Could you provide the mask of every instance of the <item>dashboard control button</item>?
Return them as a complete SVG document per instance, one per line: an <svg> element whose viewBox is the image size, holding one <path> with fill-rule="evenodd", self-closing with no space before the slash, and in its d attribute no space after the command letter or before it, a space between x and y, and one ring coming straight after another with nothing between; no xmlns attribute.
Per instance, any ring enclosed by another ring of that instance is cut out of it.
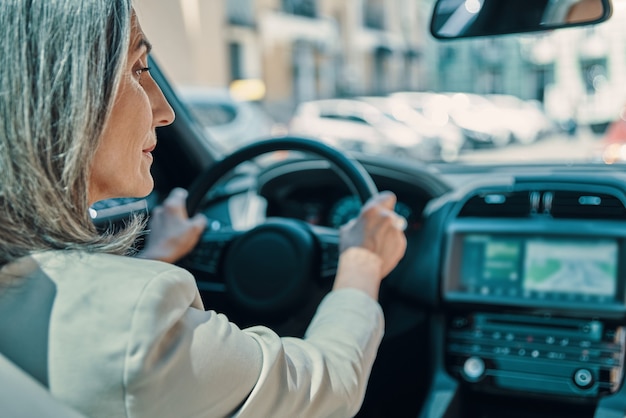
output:
<svg viewBox="0 0 626 418"><path fill-rule="evenodd" d="M483 375L485 371L485 363L481 358L473 356L468 358L465 362L463 366L463 373L466 379L471 382L474 382L480 379Z"/></svg>
<svg viewBox="0 0 626 418"><path fill-rule="evenodd" d="M453 327L457 329L461 329L466 327L468 324L468 322L466 318L462 317L458 317L453 319Z"/></svg>
<svg viewBox="0 0 626 418"><path fill-rule="evenodd" d="M581 388L587 388L592 385L594 381L592 373L587 369L578 369L575 373L573 378L576 385Z"/></svg>

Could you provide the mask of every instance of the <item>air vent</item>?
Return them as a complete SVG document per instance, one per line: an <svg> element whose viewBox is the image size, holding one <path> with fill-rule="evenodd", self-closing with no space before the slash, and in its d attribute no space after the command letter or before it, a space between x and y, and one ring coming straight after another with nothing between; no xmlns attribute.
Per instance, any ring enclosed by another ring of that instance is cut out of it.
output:
<svg viewBox="0 0 626 418"><path fill-rule="evenodd" d="M514 192L489 192L479 194L474 196L467 201L459 213L458 217L477 217L500 218L504 217L513 218L527 217L536 210L539 202L539 193L526 191L518 191Z"/></svg>
<svg viewBox="0 0 626 418"><path fill-rule="evenodd" d="M622 201L613 195L602 193L591 193L572 191L556 191L552 192L543 192L544 211L548 212L555 218L594 219L626 219L626 209ZM551 198L545 199L550 194L552 194Z"/></svg>

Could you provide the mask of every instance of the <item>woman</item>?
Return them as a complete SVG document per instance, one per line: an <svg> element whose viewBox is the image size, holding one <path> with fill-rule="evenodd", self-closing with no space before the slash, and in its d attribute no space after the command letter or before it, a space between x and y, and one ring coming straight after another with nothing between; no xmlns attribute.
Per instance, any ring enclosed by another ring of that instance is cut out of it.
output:
<svg viewBox="0 0 626 418"><path fill-rule="evenodd" d="M175 116L146 67L150 47L128 0L0 0L0 144L0 217L0 351L49 388L55 397L91 417L141 416L152 417L212 416L293 417L352 416L358 411L383 329L382 311L376 301L380 282L397 264L407 244L394 211L395 196L383 192L366 203L359 218L342 229L342 252L333 291L322 302L303 339L281 338L264 326L240 330L222 315L204 309L192 275L171 264L127 256L142 225L138 220L118 235L99 235L88 216L88 206L101 199L126 196L146 196L154 186L149 169L156 141L155 128L171 123ZM202 217L188 219L184 211L184 191L176 190L157 213L152 225L161 235L152 235L142 256L172 261L193 247L204 224Z"/></svg>

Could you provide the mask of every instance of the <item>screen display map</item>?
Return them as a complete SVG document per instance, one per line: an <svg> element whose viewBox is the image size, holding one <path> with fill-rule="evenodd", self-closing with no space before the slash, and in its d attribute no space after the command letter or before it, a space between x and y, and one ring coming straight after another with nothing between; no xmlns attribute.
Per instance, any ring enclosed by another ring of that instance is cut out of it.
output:
<svg viewBox="0 0 626 418"><path fill-rule="evenodd" d="M565 300L592 299L599 302L614 298L616 292L618 260L618 242L610 239L533 237L521 236L511 237L477 234L467 234L463 238L460 277L460 284L463 291L485 295L539 298L561 298Z"/></svg>
<svg viewBox="0 0 626 418"><path fill-rule="evenodd" d="M526 244L526 251L524 271L523 288L530 290L590 294L610 296L614 295L616 282L618 252L617 243L612 241L582 241L578 242L566 241L556 241L528 240Z"/></svg>

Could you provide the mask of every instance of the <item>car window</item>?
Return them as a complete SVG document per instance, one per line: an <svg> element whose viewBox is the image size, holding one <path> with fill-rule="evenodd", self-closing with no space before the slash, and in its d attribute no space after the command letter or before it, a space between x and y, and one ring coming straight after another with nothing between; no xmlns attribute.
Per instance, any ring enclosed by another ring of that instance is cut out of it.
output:
<svg viewBox="0 0 626 418"><path fill-rule="evenodd" d="M428 30L435 0L406 0L353 2L345 0L300 2L240 0L218 1L210 8L197 2L183 2L175 7L166 0L157 0L153 7L137 6L146 30L155 45L154 55L176 85L221 89L241 103L253 103L272 120L269 125L241 128L254 134L251 140L298 127L294 134L308 134L323 141L338 135L334 128L315 123L315 118L348 120L362 124L369 119L337 112L306 111L308 104L313 110L322 101L362 102L370 96L381 100L372 104L389 117L386 121L402 124L413 132L414 141L404 140L407 147L433 146L454 151L455 158L440 158L444 153L420 153L429 159L413 158L416 164L513 164L522 163L607 164L625 161L626 139L619 128L626 100L626 30L621 23L626 16L625 0L614 0L613 18L601 24L555 31L443 41L435 39ZM191 106L191 110L201 124L210 125L235 123L235 109L220 105ZM234 148L242 145L234 128L233 135L218 139ZM415 110L412 116L406 110L401 117L389 109L396 103ZM308 122L294 121L306 114Z"/></svg>
<svg viewBox="0 0 626 418"><path fill-rule="evenodd" d="M202 125L209 126L218 126L227 124L233 122L237 115L237 112L235 108L224 104L200 103L189 102L188 107L193 115Z"/></svg>

